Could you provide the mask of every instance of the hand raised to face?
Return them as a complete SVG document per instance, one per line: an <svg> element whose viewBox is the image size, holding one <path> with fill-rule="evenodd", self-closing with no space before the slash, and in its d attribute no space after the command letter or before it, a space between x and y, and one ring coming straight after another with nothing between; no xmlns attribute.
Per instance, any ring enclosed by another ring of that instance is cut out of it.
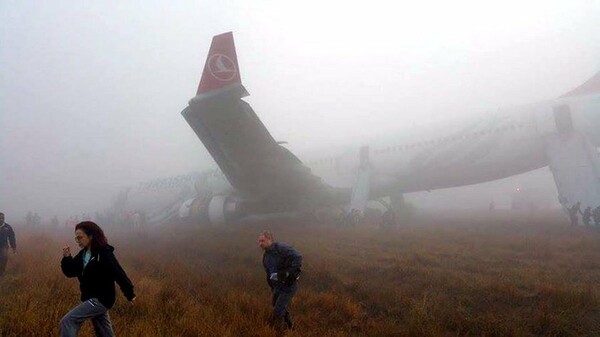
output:
<svg viewBox="0 0 600 337"><path fill-rule="evenodd" d="M63 257L67 257L71 255L70 248L71 247L67 246L63 248Z"/></svg>

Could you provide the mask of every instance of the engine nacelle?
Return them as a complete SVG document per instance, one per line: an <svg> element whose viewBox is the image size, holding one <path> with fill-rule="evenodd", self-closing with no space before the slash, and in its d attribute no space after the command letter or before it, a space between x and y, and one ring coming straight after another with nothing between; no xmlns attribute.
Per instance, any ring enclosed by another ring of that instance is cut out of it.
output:
<svg viewBox="0 0 600 337"><path fill-rule="evenodd" d="M210 198L205 198L199 197L187 200L182 203L179 210L179 218L183 220L202 222L208 222L212 224L222 224L236 219L236 215L239 203L229 196L225 195L217 195Z"/></svg>
<svg viewBox="0 0 600 337"><path fill-rule="evenodd" d="M181 205L178 212L178 217L181 219L194 218L198 215L199 215L201 208L201 203L199 202L199 198L193 198L191 199L185 200Z"/></svg>
<svg viewBox="0 0 600 337"><path fill-rule="evenodd" d="M217 195L212 198L208 206L208 219L211 224L221 224L230 221L234 220L237 211L238 203L228 196L224 195Z"/></svg>

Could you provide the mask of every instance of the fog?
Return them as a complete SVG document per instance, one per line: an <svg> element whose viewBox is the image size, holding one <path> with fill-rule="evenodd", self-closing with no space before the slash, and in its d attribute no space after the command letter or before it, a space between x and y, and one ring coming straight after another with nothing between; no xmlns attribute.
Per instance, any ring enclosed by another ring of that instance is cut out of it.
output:
<svg viewBox="0 0 600 337"><path fill-rule="evenodd" d="M412 126L475 113L487 113L500 107L523 104L556 97L575 87L600 70L600 4L596 1L430 1L410 2L284 1L210 1L144 2L2 1L0 5L0 209L7 214L7 221L20 220L29 209L44 216L75 214L103 209L119 188L143 180L215 166L212 160L180 113L195 92L213 35L233 30L243 82L251 95L247 99L276 140L288 141L290 150L298 152L399 131Z"/></svg>

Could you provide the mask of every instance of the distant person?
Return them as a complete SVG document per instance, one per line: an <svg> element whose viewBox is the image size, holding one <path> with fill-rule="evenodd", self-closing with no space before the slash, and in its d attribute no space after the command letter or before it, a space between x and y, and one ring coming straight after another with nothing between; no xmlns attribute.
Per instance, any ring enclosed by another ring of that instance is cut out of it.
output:
<svg viewBox="0 0 600 337"><path fill-rule="evenodd" d="M359 210L352 208L346 215L346 224L353 227L357 225L361 222L361 214Z"/></svg>
<svg viewBox="0 0 600 337"><path fill-rule="evenodd" d="M5 217L4 213L0 213L0 278L4 275L6 269L8 258L8 254L9 244L12 249L14 255L16 253L16 239L14 231L11 226L4 221Z"/></svg>
<svg viewBox="0 0 600 337"><path fill-rule="evenodd" d="M59 226L59 221L57 216L54 216L51 220L51 227L54 228L58 228Z"/></svg>
<svg viewBox="0 0 600 337"><path fill-rule="evenodd" d="M353 213L352 224L354 226L359 225L362 221L363 217L361 211L357 209L353 209Z"/></svg>
<svg viewBox="0 0 600 337"><path fill-rule="evenodd" d="M34 213L33 217L33 221L32 225L36 227L38 227L41 223L41 218L37 212L35 213Z"/></svg>
<svg viewBox="0 0 600 337"><path fill-rule="evenodd" d="M584 211L582 214L582 221L586 227L591 225L592 216L591 207L588 206Z"/></svg>
<svg viewBox="0 0 600 337"><path fill-rule="evenodd" d="M266 273L267 281L272 293L272 299L273 311L270 323L275 329L281 329L283 324L289 329L293 329L293 322L288 308L298 288L297 281L301 272L302 257L299 252L290 246L279 242L274 242L273 234L269 231L263 231L258 238L258 245L264 250L263 261L263 266Z"/></svg>
<svg viewBox="0 0 600 337"><path fill-rule="evenodd" d="M344 209L342 208L340 208L337 213L336 216L336 225L340 227L345 225L346 213Z"/></svg>
<svg viewBox="0 0 600 337"><path fill-rule="evenodd" d="M344 222L344 226L351 226L353 225L354 217L354 209L352 209L347 212L346 211Z"/></svg>
<svg viewBox="0 0 600 337"><path fill-rule="evenodd" d="M116 281L128 301L132 304L136 298L133 285L120 265L113 253L114 248L109 245L103 231L95 222L85 221L75 225L75 240L81 249L75 257L71 256L70 247L63 248L63 258L61 262L61 268L66 277L77 277L80 283L81 297L82 302L66 314L60 321L60 329L61 337L76 337L84 320L91 319L96 335L102 337L115 336L110 320L108 310L114 305L116 295L114 283Z"/></svg>
<svg viewBox="0 0 600 337"><path fill-rule="evenodd" d="M592 212L592 216L595 226L600 226L600 206L597 206Z"/></svg>
<svg viewBox="0 0 600 337"><path fill-rule="evenodd" d="M131 219L132 223L132 227L135 232L139 234L141 231L141 217L140 213L136 211L137 212L134 212Z"/></svg>
<svg viewBox="0 0 600 337"><path fill-rule="evenodd" d="M495 209L495 204L493 200L492 200L489 205L489 211L494 211Z"/></svg>
<svg viewBox="0 0 600 337"><path fill-rule="evenodd" d="M568 208L567 209L570 221L572 226L577 226L578 224L578 215L577 215L580 211L580 202L576 202L572 207Z"/></svg>
<svg viewBox="0 0 600 337"><path fill-rule="evenodd" d="M140 222L142 230L146 230L144 229L147 228L148 223L147 222L147 217L145 212L141 212L140 214L141 218L141 222Z"/></svg>
<svg viewBox="0 0 600 337"><path fill-rule="evenodd" d="M26 216L26 225L29 226L27 227L32 226L33 222L33 215L31 211L29 211Z"/></svg>
<svg viewBox="0 0 600 337"><path fill-rule="evenodd" d="M385 228L392 228L396 226L396 219L395 212L390 208L389 208L383 213L382 218L382 227Z"/></svg>

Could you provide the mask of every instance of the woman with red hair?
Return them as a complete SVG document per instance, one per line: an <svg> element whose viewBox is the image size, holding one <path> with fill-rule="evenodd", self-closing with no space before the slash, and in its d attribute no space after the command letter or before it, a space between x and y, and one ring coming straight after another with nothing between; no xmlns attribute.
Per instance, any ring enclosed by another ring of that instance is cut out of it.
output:
<svg viewBox="0 0 600 337"><path fill-rule="evenodd" d="M80 284L81 298L82 302L70 311L61 319L60 326L61 337L75 337L84 321L90 318L97 336L106 337L115 336L108 313L115 301L115 288L114 283L116 282L129 302L133 304L135 297L132 283L113 254L114 248L109 245L102 229L95 223L91 221L85 221L75 225L75 240L81 249L75 257L71 256L70 247L63 248L63 258L61 262L61 268L66 277L77 277Z"/></svg>

